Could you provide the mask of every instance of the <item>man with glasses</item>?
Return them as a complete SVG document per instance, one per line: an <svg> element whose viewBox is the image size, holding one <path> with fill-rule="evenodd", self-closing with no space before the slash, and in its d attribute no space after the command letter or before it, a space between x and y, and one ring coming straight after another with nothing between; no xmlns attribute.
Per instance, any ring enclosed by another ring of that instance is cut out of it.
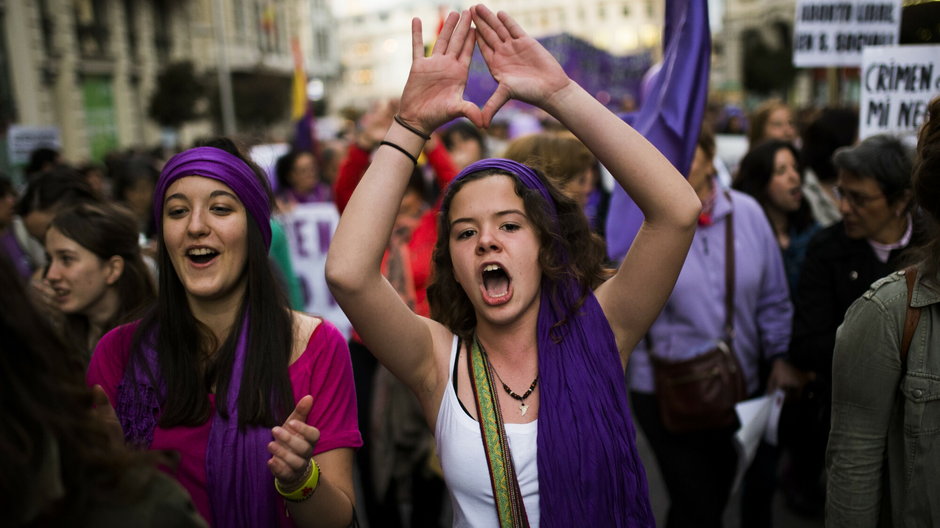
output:
<svg viewBox="0 0 940 528"><path fill-rule="evenodd" d="M836 191L842 221L820 231L810 243L794 299L794 325L789 355L794 365L803 370L814 372L817 378L804 393L803 410L783 419L792 426L794 440L803 447L795 450L794 457L806 457L783 477L805 490L818 489L814 501L805 496L799 498L809 503L790 504L798 511L821 513L823 493L818 481L823 467L830 417L832 362L836 331L851 303L865 292L873 282L897 269L905 251L920 239L915 217L912 213L911 186L912 154L898 139L884 135L870 137L854 147L845 147L834 152L833 162L838 172Z"/></svg>

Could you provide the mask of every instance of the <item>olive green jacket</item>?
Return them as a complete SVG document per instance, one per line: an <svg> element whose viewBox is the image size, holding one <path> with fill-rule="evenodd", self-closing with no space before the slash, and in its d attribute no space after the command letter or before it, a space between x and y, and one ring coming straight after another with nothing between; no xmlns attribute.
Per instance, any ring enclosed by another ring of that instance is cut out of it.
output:
<svg viewBox="0 0 940 528"><path fill-rule="evenodd" d="M827 453L828 483L826 515L827 526L859 528L882 526L907 527L940 526L940 333L931 330L940 324L940 281L917 279L910 306L922 308L919 323L914 333L905 368L900 360L900 345L907 308L907 287L903 272L897 272L878 281L848 309L844 322L838 331L833 362L832 426Z"/></svg>

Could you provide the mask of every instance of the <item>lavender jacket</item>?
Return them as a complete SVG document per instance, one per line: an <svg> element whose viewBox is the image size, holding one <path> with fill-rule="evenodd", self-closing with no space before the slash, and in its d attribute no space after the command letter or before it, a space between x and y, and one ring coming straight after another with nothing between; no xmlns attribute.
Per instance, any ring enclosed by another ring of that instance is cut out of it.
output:
<svg viewBox="0 0 940 528"><path fill-rule="evenodd" d="M789 299L787 281L780 249L767 219L759 204L750 196L731 190L731 202L719 191L713 208L713 224L698 228L675 287L661 314L649 330L655 356L670 360L687 359L707 351L722 337L725 318L725 253L726 223L733 204L734 208L735 264L736 268L734 325L735 329L734 350L743 368L749 395L759 389L758 369L761 357L771 360L785 355L789 345L793 309ZM641 341L630 358L628 378L631 390L647 393L654 391L652 370L645 342Z"/></svg>

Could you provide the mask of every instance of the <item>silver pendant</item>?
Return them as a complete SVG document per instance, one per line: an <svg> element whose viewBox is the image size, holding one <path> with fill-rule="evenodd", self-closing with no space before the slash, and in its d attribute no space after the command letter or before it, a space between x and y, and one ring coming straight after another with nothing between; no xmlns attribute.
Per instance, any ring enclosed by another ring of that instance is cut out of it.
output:
<svg viewBox="0 0 940 528"><path fill-rule="evenodd" d="M526 413L528 409L528 405L524 402L520 402L520 412L523 417Z"/></svg>

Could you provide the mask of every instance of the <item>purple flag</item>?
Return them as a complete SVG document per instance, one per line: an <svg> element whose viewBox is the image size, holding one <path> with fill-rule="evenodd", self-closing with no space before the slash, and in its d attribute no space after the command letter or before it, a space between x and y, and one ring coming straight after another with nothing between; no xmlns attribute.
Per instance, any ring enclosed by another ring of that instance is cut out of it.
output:
<svg viewBox="0 0 940 528"><path fill-rule="evenodd" d="M710 33L706 0L666 0L663 37L664 55L661 67L644 84L647 89L638 112L622 117L662 152L682 174L687 174L691 165L705 109L709 76L710 56ZM611 200L606 229L608 254L612 260L619 261L623 259L643 220L642 212L621 187L615 186Z"/></svg>

